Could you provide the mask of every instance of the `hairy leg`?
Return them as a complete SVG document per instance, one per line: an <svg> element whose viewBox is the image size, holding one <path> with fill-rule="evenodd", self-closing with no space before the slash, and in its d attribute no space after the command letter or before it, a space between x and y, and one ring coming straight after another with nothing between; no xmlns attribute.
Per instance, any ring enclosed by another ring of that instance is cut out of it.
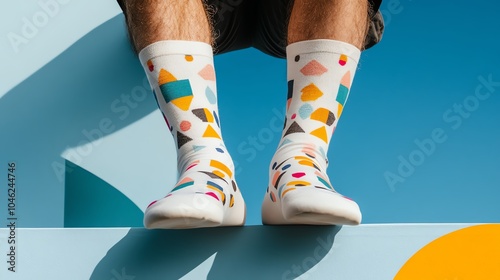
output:
<svg viewBox="0 0 500 280"><path fill-rule="evenodd" d="M363 46L369 22L369 17L368 17L370 6L367 0L295 0L291 14L288 29L288 44L290 44L301 41L317 39L332 39L348 43L355 46L360 50Z"/></svg>
<svg viewBox="0 0 500 280"><path fill-rule="evenodd" d="M127 0L125 3L126 16L130 37L134 47L137 52L141 50L145 47L155 42L165 40L179 40L203 42L212 45L211 26L207 11L202 0Z"/></svg>

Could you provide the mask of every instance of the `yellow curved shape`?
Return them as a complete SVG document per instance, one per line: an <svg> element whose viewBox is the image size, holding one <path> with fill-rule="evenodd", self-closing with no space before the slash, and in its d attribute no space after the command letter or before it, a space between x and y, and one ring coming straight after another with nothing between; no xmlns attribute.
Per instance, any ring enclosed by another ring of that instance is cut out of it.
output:
<svg viewBox="0 0 500 280"><path fill-rule="evenodd" d="M487 224L481 225L473 226L458 230L445 235L431 242L415 253L403 266L394 278L395 280L432 279L465 280L500 279L500 224Z"/></svg>
<svg viewBox="0 0 500 280"><path fill-rule="evenodd" d="M297 180L293 181L291 181L285 185L288 186L294 186L301 185L306 186L310 185L310 182L305 181L301 180Z"/></svg>

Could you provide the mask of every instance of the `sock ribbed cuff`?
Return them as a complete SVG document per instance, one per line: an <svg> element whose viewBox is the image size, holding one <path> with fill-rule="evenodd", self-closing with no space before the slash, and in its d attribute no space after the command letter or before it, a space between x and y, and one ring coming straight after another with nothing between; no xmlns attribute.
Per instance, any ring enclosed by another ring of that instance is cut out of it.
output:
<svg viewBox="0 0 500 280"><path fill-rule="evenodd" d="M296 55L312 53L322 52L326 52L346 55L357 62L358 64L361 52L357 47L348 43L336 40L322 39L317 39L315 40L310 40L293 43L287 46L286 50L288 58L294 59Z"/></svg>
<svg viewBox="0 0 500 280"><path fill-rule="evenodd" d="M139 59L143 65L149 60L163 55L176 54L182 55L187 54L198 55L202 56L213 57L213 51L212 46L208 44L203 42L192 41L174 40L165 40L153 43L147 46L139 52Z"/></svg>

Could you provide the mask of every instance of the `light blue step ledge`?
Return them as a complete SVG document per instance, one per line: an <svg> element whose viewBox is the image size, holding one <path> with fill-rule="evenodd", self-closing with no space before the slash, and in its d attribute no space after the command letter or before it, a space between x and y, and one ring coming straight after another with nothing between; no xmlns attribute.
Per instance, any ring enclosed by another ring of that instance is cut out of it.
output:
<svg viewBox="0 0 500 280"><path fill-rule="evenodd" d="M392 279L405 262L417 251L436 238L474 224L374 224L354 227L274 226L250 226L235 228L219 228L188 230L148 230L141 228L66 228L36 229L22 228L16 230L16 273L8 271L9 263L1 262L0 279L100 279L113 280L172 279L347 279L351 280L364 279ZM0 229L0 251L7 260L9 229Z"/></svg>

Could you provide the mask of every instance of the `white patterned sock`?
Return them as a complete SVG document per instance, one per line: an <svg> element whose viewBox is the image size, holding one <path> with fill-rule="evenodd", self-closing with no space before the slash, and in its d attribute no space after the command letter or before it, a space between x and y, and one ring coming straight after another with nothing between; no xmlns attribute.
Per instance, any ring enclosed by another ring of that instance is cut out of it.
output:
<svg viewBox="0 0 500 280"><path fill-rule="evenodd" d="M263 224L359 224L361 220L361 213L357 204L334 190L327 175L326 170L328 164L327 155L330 140L343 110L356 69L360 54L360 50L350 44L333 40L312 40L292 44L287 47L288 96L286 122L279 146L271 162L268 188L263 202L262 215Z"/></svg>
<svg viewBox="0 0 500 280"><path fill-rule="evenodd" d="M177 145L179 181L176 185L165 197L150 204L145 213L144 223L147 228L187 228L243 225L245 220L245 203L234 179L234 165L222 139L218 114L215 73L213 63L213 55L211 46L205 43L189 41L161 41L152 44L140 51L139 57L154 91L156 100Z"/></svg>

